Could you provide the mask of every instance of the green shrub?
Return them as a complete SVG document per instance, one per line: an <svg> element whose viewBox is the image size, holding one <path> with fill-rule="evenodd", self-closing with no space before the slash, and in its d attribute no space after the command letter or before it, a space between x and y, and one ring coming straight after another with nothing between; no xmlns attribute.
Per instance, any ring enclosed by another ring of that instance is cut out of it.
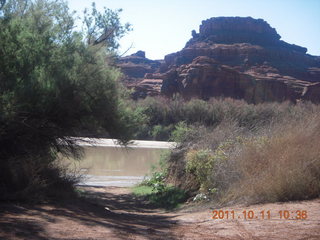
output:
<svg viewBox="0 0 320 240"><path fill-rule="evenodd" d="M165 185L159 189L153 190L152 194L148 195L148 198L150 202L156 206L161 207L168 209L172 209L177 207L180 203L184 202L187 198L186 192L185 191L170 185Z"/></svg>
<svg viewBox="0 0 320 240"><path fill-rule="evenodd" d="M239 202L253 203L309 199L320 196L320 171L319 144L320 138L319 113L300 115L301 109L296 108L294 117L274 123L270 122L263 124L258 127L242 128L233 123L222 123L213 128L200 127L177 148L168 161L168 179L178 187L196 196L195 200L203 199L208 197L221 204Z"/></svg>
<svg viewBox="0 0 320 240"><path fill-rule="evenodd" d="M211 193L214 188L214 193L216 193L218 185L217 182L218 180L216 175L216 171L221 170L220 167L228 158L228 152L232 147L235 143L232 141L227 141L222 143L213 151L208 149L192 150L188 151L186 155L186 173L194 174L200 186L200 192L207 193Z"/></svg>
<svg viewBox="0 0 320 240"><path fill-rule="evenodd" d="M185 191L171 185L168 185L165 181L165 174L158 172L154 172L150 179L145 180L139 185L133 188L133 194L145 197L149 202L155 206L170 209L177 207L181 203L185 201L187 197L187 195Z"/></svg>
<svg viewBox="0 0 320 240"><path fill-rule="evenodd" d="M200 185L200 191L206 191L209 187L210 183L208 183L208 178L214 166L214 159L213 155L210 150L192 150L187 153L186 158L187 163L186 164L186 172L194 174L196 178Z"/></svg>
<svg viewBox="0 0 320 240"><path fill-rule="evenodd" d="M188 135L189 132L193 130L184 122L179 122L175 127L173 131L172 130L170 138L169 140L179 143L183 142Z"/></svg>
<svg viewBox="0 0 320 240"><path fill-rule="evenodd" d="M133 193L138 196L142 196L146 198L149 202L155 206L170 209L177 207L181 203L185 201L187 197L186 191L183 190L166 183L167 169L167 160L170 156L170 152L165 152L161 157L158 166L154 166L150 177L145 179L141 184L133 188Z"/></svg>
<svg viewBox="0 0 320 240"><path fill-rule="evenodd" d="M144 196L152 194L153 190L154 189L150 186L146 185L140 185L133 187L133 189L132 190L134 195L139 196Z"/></svg>
<svg viewBox="0 0 320 240"><path fill-rule="evenodd" d="M147 126L151 129L147 138L151 139L158 135L155 133L165 132L166 140L173 137L172 134L177 129L168 126L175 126L181 122L186 123L189 127L196 126L196 127L203 126L211 128L215 128L222 123L227 122L234 122L238 127L253 131L257 131L270 125L291 119L301 119L305 114L312 113L319 111L319 106L309 103L301 103L294 105L288 102L280 103L266 103L254 105L249 104L242 100L226 99L211 99L207 101L196 99L185 101L179 97L169 99L162 97L150 97L131 104L133 109L141 107L148 120ZM158 126L156 130L151 130L156 126Z"/></svg>
<svg viewBox="0 0 320 240"><path fill-rule="evenodd" d="M158 125L154 126L152 130L151 135L155 141L156 140L159 141L163 140L168 140L169 138L170 133L172 128L172 126L167 126Z"/></svg>
<svg viewBox="0 0 320 240"><path fill-rule="evenodd" d="M84 31L76 31L74 14L70 13L66 1L58 0L8 0L0 9L0 153L0 196L14 196L14 191L21 193L25 196L36 197L36 188L43 194L51 192L42 190L48 186L58 186L52 182L65 179L55 166L58 153L66 156L80 158L79 150L73 137L78 136L100 136L117 138L126 143L132 136L132 128L136 123L132 119L131 109L125 107L121 98L118 80L121 74L112 64L112 56L117 47L117 41L128 29L120 24L117 11L106 9L101 13L93 8L92 15L86 13ZM106 29L112 29L112 33L98 44L97 40Z"/></svg>

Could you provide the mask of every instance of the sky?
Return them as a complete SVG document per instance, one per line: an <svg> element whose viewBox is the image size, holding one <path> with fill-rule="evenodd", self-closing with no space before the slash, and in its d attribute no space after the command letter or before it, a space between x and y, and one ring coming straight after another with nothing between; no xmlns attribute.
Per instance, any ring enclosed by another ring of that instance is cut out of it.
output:
<svg viewBox="0 0 320 240"><path fill-rule="evenodd" d="M233 16L261 18L268 22L281 35L281 39L289 43L294 44L308 48L308 54L320 56L320 0L94 0L98 9L105 7L112 9L123 9L120 15L121 21L124 23L129 22L132 26L133 30L121 39L119 53L126 55L142 50L146 52L146 57L152 59L163 59L165 55L175 52L180 51L191 37L191 32L193 29L199 32L199 26L202 21L212 17L227 16ZM70 9L81 13L83 9L91 5L92 0L68 0Z"/></svg>

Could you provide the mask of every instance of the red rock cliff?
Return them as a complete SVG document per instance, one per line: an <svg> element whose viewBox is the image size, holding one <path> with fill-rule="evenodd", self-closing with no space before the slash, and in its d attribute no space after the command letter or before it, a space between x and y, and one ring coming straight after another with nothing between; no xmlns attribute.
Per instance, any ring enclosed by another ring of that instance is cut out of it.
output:
<svg viewBox="0 0 320 240"><path fill-rule="evenodd" d="M212 97L229 97L246 100L251 103L258 103L266 101L288 101L309 100L315 102L320 102L320 57L312 56L306 53L307 49L299 46L281 41L280 36L268 23L261 19L234 17L221 17L204 20L200 26L199 34L192 30L192 37L181 51L165 56L164 62L155 69L144 75L144 80L151 87L154 81L158 89L161 84L161 94L168 96L178 93L186 98L197 97L205 99Z"/></svg>

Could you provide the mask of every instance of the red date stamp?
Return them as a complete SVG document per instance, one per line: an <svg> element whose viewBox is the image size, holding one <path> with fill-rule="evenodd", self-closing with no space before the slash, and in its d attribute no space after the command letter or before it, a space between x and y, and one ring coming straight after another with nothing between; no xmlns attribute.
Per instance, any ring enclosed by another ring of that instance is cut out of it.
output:
<svg viewBox="0 0 320 240"><path fill-rule="evenodd" d="M226 219L233 220L237 219L252 220L269 220L273 219L288 220L305 220L308 218L308 214L306 210L292 210L294 211L286 210L282 210L271 212L271 210L264 210L260 211L248 210L239 211L231 210L215 210L213 211L212 212L212 219Z"/></svg>

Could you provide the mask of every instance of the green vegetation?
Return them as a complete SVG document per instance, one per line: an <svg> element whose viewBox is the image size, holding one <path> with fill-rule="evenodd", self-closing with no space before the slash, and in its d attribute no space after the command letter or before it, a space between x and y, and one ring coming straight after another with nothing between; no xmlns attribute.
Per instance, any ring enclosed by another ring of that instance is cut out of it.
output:
<svg viewBox="0 0 320 240"><path fill-rule="evenodd" d="M191 130L185 122L178 122L174 129L171 133L169 140L176 142L182 142L186 140L185 138Z"/></svg>
<svg viewBox="0 0 320 240"><path fill-rule="evenodd" d="M133 194L144 197L148 201L155 206L170 209L176 208L180 203L184 202L187 198L186 191L183 190L166 183L167 169L167 159L170 155L169 156L168 152L162 155L158 167L154 167L150 177L145 179L142 183L138 185L133 188Z"/></svg>
<svg viewBox="0 0 320 240"><path fill-rule="evenodd" d="M309 199L320 196L320 154L319 150L320 130L320 110L318 106L307 103L293 105L286 103L272 103L273 108L269 108L269 104L255 105L249 105L243 102L236 109L231 106L240 102L228 100L217 104L228 104L228 117L215 126L206 126L202 125L190 126L179 146L173 151L168 161L167 176L167 184L171 183L175 186L186 191L190 195L196 196L193 200L206 200L210 199L216 203L223 204L239 202L252 203ZM246 115L242 114L241 118L232 117L230 113L247 109ZM256 112L266 113L266 110L271 110L267 115Z"/></svg>
<svg viewBox="0 0 320 240"><path fill-rule="evenodd" d="M305 111L310 112L314 112L318 106L308 103L304 103L295 105L287 102L281 104L277 103L249 104L242 100L224 99L211 99L208 101L197 99L192 99L189 101L185 101L177 95L174 99L169 99L162 97L148 97L142 100L128 102L133 110L137 112L141 123L135 132L135 139L169 140L182 141L181 137L183 136L182 132L187 131L195 127L204 126L210 128L214 128L223 123L231 121L239 127L254 131L267 126L273 123L293 117L296 118L303 116Z"/></svg>
<svg viewBox="0 0 320 240"><path fill-rule="evenodd" d="M129 24L122 25L119 18L120 10L104 9L102 13L97 11L93 3L91 10L85 10L82 30L76 30L75 19L63 0L0 0L0 196L0 200L38 200L63 197L62 192L74 193L73 185L79 180L77 174L71 174L59 159L63 157L81 158L81 151L72 137L83 136L99 136L116 138L125 144L131 139L144 139L167 140L178 142L178 147L162 160L160 168L154 169L150 177L134 190L135 194L144 196L155 205L172 209L191 195L196 200L210 199L221 204L240 201L251 202L283 201L314 198L320 196L320 133L320 107L310 103L265 103L255 105L232 99L212 99L205 101L198 99L187 101L177 96L172 99L158 97L135 101L127 99L128 93L118 81L121 73L113 66L119 45L118 41L130 28Z"/></svg>
<svg viewBox="0 0 320 240"><path fill-rule="evenodd" d="M135 186L132 190L134 195L139 196L147 196L152 194L153 192L153 187L148 185L139 185Z"/></svg>
<svg viewBox="0 0 320 240"><path fill-rule="evenodd" d="M161 135L164 140L172 140L179 143L178 147L172 151L162 163L164 171L154 171L149 180L145 182L139 187L142 195L146 195L150 201L168 203L170 198L168 186L183 192L185 196L193 197L194 201L210 200L218 204L224 204L238 202L252 203L308 199L320 196L320 154L319 150L320 130L320 106L306 102L296 104L286 103L266 103L255 105L238 100L226 99L213 99L206 101L195 99L185 101L178 97L171 99L160 98L148 98L134 103L133 109L138 109L146 121L143 127L138 129L136 136L143 136L147 138L153 138Z"/></svg>
<svg viewBox="0 0 320 240"><path fill-rule="evenodd" d="M137 186L133 188L133 194L137 195L138 196L143 197L147 200L153 205L157 207L165 208L166 209L172 209L178 207L180 203L184 202L187 198L186 192L185 191L175 187L171 185L168 185L163 182L159 182L153 185L150 184L152 183L145 182L145 183Z"/></svg>
<svg viewBox="0 0 320 240"><path fill-rule="evenodd" d="M112 60L118 46L117 40L129 29L129 24L121 25L118 16L119 11L106 10L100 14L93 4L92 13L85 12L84 31L77 31L75 27L74 18L64 1L38 0L9 0L0 3L0 130L0 199L38 199L53 195L61 196L55 193L56 189L71 189L77 178L66 172L57 159L59 155L80 157L81 153L70 136L111 136L126 142L132 137L132 127L137 123L132 119L133 113L126 108L124 102L121 98L123 94L120 85L117 81L120 75L119 71L111 66Z"/></svg>
<svg viewBox="0 0 320 240"><path fill-rule="evenodd" d="M186 172L189 173L194 174L200 186L200 191L205 191L211 188L209 186L214 184L214 182L211 182L209 178L211 177L211 172L214 168L215 160L215 155L210 153L210 150L192 150L187 153L186 160L187 161L186 166Z"/></svg>

